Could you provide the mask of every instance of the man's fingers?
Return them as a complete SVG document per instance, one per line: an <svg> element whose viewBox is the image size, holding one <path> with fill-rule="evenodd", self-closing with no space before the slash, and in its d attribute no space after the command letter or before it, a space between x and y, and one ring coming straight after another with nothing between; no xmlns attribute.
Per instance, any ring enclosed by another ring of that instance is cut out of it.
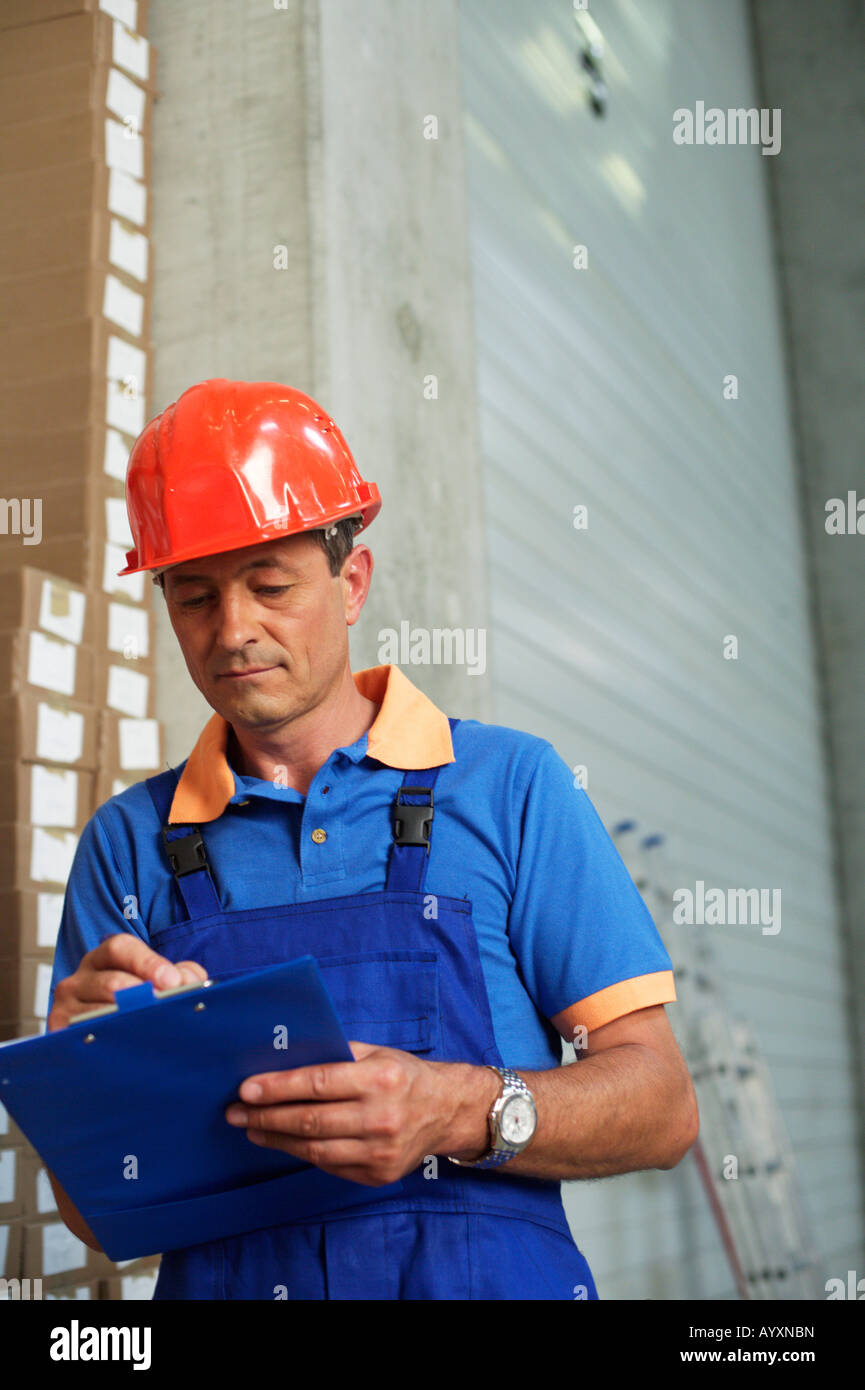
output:
<svg viewBox="0 0 865 1390"><path fill-rule="evenodd" d="M318 1100L344 1100L358 1097L368 1089L368 1079L355 1063L328 1063L315 1066L302 1067L252 1076L244 1080L238 1091L240 1101L263 1105L293 1101Z"/></svg>
<svg viewBox="0 0 865 1390"><path fill-rule="evenodd" d="M363 1107L348 1102L332 1104L250 1107L234 1102L225 1110L226 1120L235 1127L244 1127L249 1130L268 1131L310 1140L350 1137L357 1138L380 1130L369 1130L369 1117ZM380 1131L390 1136L390 1128L384 1123Z"/></svg>
<svg viewBox="0 0 865 1390"><path fill-rule="evenodd" d="M396 1162L391 1172L371 1166L368 1147L363 1142L349 1139L340 1139L323 1142L304 1140L271 1131L256 1130L248 1132L247 1139L257 1146L281 1151L311 1163L325 1171L370 1187L379 1187L399 1180L401 1168Z"/></svg>
<svg viewBox="0 0 865 1390"><path fill-rule="evenodd" d="M175 964L159 954L133 933L119 933L105 939L89 954L87 962L90 969L98 972L116 969L135 977L137 983L149 980L159 989L175 988L183 984L192 984L207 979L207 970L197 962L185 961Z"/></svg>
<svg viewBox="0 0 865 1390"><path fill-rule="evenodd" d="M208 978L208 974L204 967L198 963L193 961L182 961L177 963L177 968L181 973L183 977L182 984L193 984L197 982L203 982Z"/></svg>
<svg viewBox="0 0 865 1390"><path fill-rule="evenodd" d="M175 965L153 950L135 934L123 932L107 938L89 954L87 962L90 969L97 971L118 969L137 977L137 982L150 980L159 988L175 988L184 982L182 974Z"/></svg>
<svg viewBox="0 0 865 1390"><path fill-rule="evenodd" d="M79 1012L101 1003L114 1003L115 991L142 984L141 978L117 969L109 969L96 972L88 972L74 980L74 1001L63 1001L68 1011L78 1001L82 1006ZM62 982L57 988L61 992Z"/></svg>

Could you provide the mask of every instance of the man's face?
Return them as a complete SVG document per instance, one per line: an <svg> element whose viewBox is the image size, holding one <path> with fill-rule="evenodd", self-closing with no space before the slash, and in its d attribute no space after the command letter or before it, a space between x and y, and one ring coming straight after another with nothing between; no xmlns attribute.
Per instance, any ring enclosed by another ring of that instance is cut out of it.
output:
<svg viewBox="0 0 865 1390"><path fill-rule="evenodd" d="M192 679L211 707L231 723L249 729L274 729L314 707L342 676L348 655L347 627L355 623L368 593L373 557L366 546L356 545L337 576L331 575L325 552L313 537L298 535L186 562L165 571L164 582L168 613Z"/></svg>

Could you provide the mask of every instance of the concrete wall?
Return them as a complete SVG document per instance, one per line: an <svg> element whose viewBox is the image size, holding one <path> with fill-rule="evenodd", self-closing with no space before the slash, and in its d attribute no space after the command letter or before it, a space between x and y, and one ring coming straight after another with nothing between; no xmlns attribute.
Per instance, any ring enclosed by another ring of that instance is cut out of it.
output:
<svg viewBox="0 0 865 1390"><path fill-rule="evenodd" d="M814 618L822 660L826 722L825 753L833 790L837 880L846 948L851 1050L857 1064L861 1157L865 1157L863 1110L865 1063L865 698L865 534L828 534L826 502L855 490L865 500L865 219L865 103L863 99L862 58L865 51L865 6L861 0L833 0L816 7L805 0L761 0L751 6L764 105L783 109L782 154L769 162L775 219L775 240L785 302L788 356L798 434L802 511L813 585ZM861 1269L863 1232L849 1230L849 1259Z"/></svg>
<svg viewBox="0 0 865 1390"><path fill-rule="evenodd" d="M377 564L369 601L351 636L353 669L379 663L379 630L406 621L427 627L484 627L486 607L469 268L455 3L407 4L394 0L292 0L281 10L251 0L152 0L149 36L159 52L159 93L154 122L154 408L159 411L193 382L212 376L284 381L314 395L338 422L364 475L379 484L384 508L366 535ZM183 760L210 712L190 680L157 593L158 715L166 725L168 762ZM451 714L485 718L488 682L457 667L407 668L408 675ZM424 119L438 117L438 140L424 139ZM438 399L424 399L424 379L437 377ZM274 269L274 248L283 246L287 269Z"/></svg>

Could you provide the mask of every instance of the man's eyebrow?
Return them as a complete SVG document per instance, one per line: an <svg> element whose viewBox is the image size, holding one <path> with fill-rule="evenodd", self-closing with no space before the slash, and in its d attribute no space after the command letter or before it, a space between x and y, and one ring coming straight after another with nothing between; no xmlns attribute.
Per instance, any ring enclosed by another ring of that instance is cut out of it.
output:
<svg viewBox="0 0 865 1390"><path fill-rule="evenodd" d="M298 577L302 572L297 566L291 565L275 556L267 558L261 557L249 561L236 572L234 577L239 577L251 570L258 569L279 569L284 575ZM172 587L177 588L185 584L211 582L212 576L201 574L184 574L172 577Z"/></svg>

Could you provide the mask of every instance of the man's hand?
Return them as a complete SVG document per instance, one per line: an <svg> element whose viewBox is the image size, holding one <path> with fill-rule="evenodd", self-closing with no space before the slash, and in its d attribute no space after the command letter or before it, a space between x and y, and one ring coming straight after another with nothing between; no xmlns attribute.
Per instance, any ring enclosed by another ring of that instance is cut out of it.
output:
<svg viewBox="0 0 865 1390"><path fill-rule="evenodd" d="M74 1016L100 1006L113 1003L116 990L151 980L157 989L166 989L205 980L208 972L198 963L187 961L174 964L151 949L137 936L124 932L108 937L82 958L75 972L58 983L54 995L53 1005L47 1020L47 1031L53 1031L68 1025Z"/></svg>
<svg viewBox="0 0 865 1390"><path fill-rule="evenodd" d="M242 1104L234 1103L225 1110L228 1123L245 1126L250 1141L291 1154L337 1176L370 1186L384 1186L416 1168L427 1155L449 1152L472 1158L489 1147L486 1115L501 1087L497 1076L488 1070L466 1065L426 1061L404 1051L352 1041L353 1063L331 1063L247 1077L238 1090Z"/></svg>

